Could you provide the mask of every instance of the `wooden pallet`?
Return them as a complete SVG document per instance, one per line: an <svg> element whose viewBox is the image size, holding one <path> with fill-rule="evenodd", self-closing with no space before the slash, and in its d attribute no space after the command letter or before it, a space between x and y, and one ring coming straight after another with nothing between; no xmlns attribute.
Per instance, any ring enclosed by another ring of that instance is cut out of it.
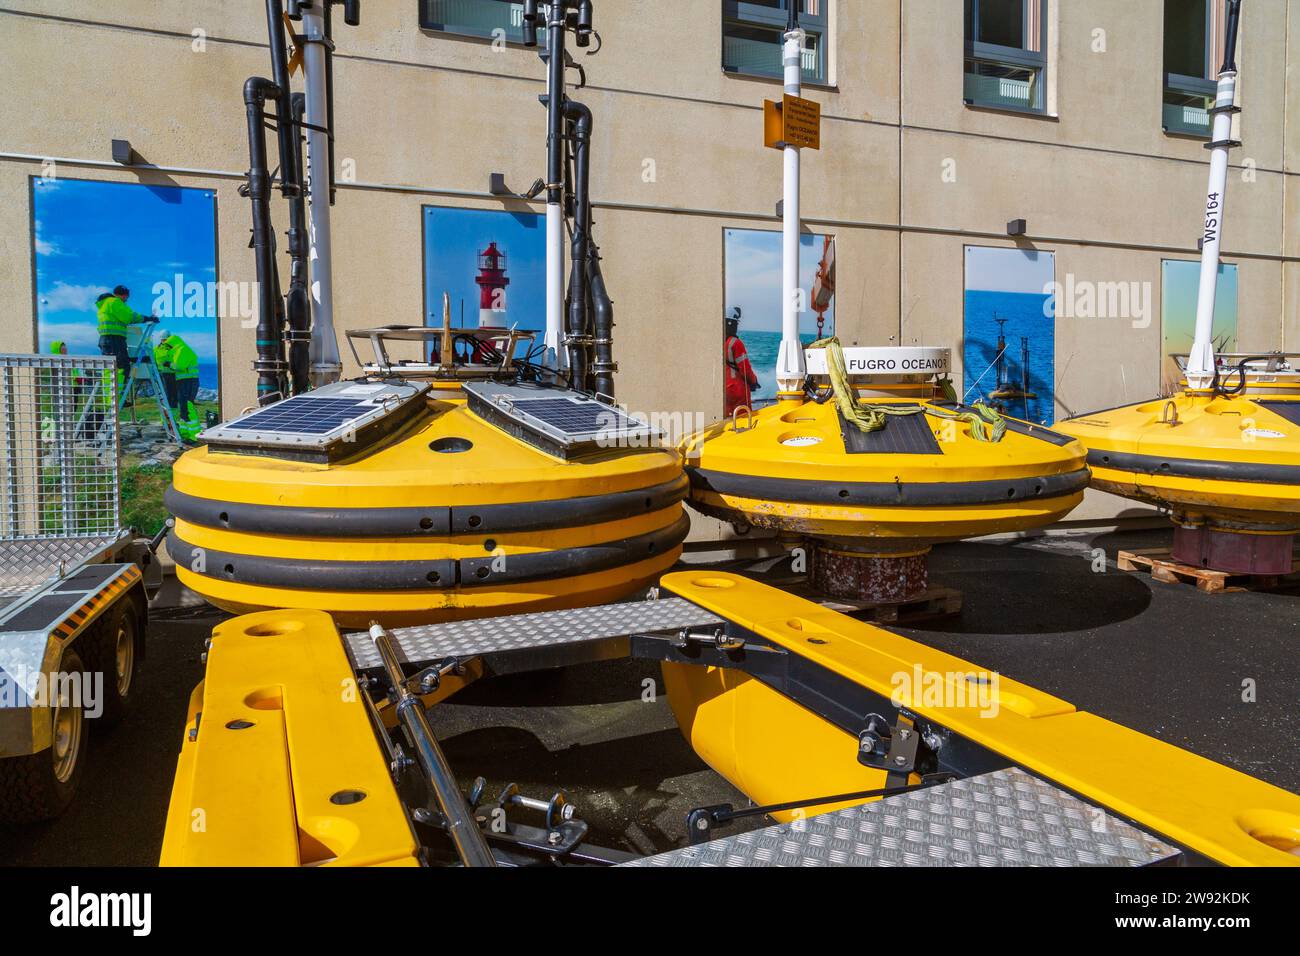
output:
<svg viewBox="0 0 1300 956"><path fill-rule="evenodd" d="M1171 548L1118 551L1117 564L1122 571L1149 571L1153 579L1171 584L1194 583L1198 590L1208 593L1251 591L1263 591L1300 586L1300 554L1293 558L1292 573L1285 575L1259 575L1224 572L1184 564L1171 559Z"/></svg>
<svg viewBox="0 0 1300 956"><path fill-rule="evenodd" d="M875 623L905 625L955 616L962 612L963 593L950 587L933 586L915 598L902 602L875 602L829 597L814 590L808 583L805 575L763 575L757 579L800 597L816 602L831 610Z"/></svg>

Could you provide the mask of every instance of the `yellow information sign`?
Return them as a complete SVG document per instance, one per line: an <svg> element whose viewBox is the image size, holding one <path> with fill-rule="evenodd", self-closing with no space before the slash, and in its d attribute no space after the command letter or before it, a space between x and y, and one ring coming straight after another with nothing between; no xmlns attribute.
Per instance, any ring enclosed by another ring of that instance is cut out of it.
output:
<svg viewBox="0 0 1300 956"><path fill-rule="evenodd" d="M764 101L764 133L766 146L781 149L788 145L803 148L820 149L820 104L814 101L784 93L782 102Z"/></svg>

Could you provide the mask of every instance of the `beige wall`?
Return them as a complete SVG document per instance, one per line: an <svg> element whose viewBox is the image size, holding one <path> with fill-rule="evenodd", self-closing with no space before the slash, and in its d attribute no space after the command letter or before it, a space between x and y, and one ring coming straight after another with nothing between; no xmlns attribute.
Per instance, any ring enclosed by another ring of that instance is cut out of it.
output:
<svg viewBox="0 0 1300 956"><path fill-rule="evenodd" d="M823 150L805 154L804 214L809 229L836 235L839 268L838 333L845 342L945 344L961 359L963 245L1014 245L1004 234L1008 219L1026 218L1031 236L1020 245L1055 252L1058 280L1151 283L1153 322L1143 329L1124 319L1057 319L1057 414L1084 411L1154 394L1160 365L1160 259L1195 258L1207 163L1202 143L1160 131L1160 4L1155 1L1052 2L1049 80L1054 116L1028 116L967 107L962 104L962 25L958 0L836 0L832 86L808 91L824 108ZM620 396L636 410L720 414L719 317L723 306L722 237L725 227L778 228L773 212L781 187L781 161L761 144L761 99L779 94L779 83L722 73L718 7L710 0L671 0L672 16L642 0L597 5L602 54L585 62L591 86L580 95L596 113L594 185L597 231L616 308ZM33 348L28 179L43 169L32 157L57 157L59 176L210 187L218 196L221 280L252 280L248 203L236 194L248 161L240 87L247 76L269 72L260 0L195 3L184 0L8 0L0 12L0 53L8 86L0 111L0 300L17 320L0 324L0 350ZM335 212L337 320L346 327L421 321L420 206L427 203L498 209L502 202L485 195L490 171L523 189L544 164L543 68L533 51L419 31L414 1L365 4L361 28L338 27L337 94L338 156L355 162L356 183L342 183ZM1300 79L1287 70L1290 41L1300 41L1300 0L1249 4L1243 26L1241 149L1234 152L1225 243L1227 261L1241 264L1240 345L1249 349L1300 347L1300 247L1286 229L1300 214L1294 177L1300 166L1300 123L1286 121L1286 105L1300 103ZM223 328L225 411L230 414L253 401L252 330L231 319ZM108 162L112 138L126 138L155 170L126 170ZM1113 513L1119 504L1093 498L1087 513ZM641 176L646 158L655 163L655 182ZM1254 164L1253 182L1240 175L1247 159ZM194 30L203 30L205 48L195 51Z"/></svg>

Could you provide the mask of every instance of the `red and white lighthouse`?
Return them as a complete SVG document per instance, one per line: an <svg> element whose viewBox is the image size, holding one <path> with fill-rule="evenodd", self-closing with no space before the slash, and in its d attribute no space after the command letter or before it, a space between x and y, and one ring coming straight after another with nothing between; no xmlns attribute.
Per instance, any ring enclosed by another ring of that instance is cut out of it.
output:
<svg viewBox="0 0 1300 956"><path fill-rule="evenodd" d="M506 297L505 290L511 280L505 276L506 264L506 256L497 247L493 240L486 249L478 254L479 272L474 282L480 286L480 305L479 324L480 328L501 328L506 326Z"/></svg>

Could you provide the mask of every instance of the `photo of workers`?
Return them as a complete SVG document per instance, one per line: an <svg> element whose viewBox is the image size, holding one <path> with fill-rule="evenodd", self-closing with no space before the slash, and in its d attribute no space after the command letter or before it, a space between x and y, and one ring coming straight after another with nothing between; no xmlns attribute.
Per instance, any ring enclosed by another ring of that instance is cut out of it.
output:
<svg viewBox="0 0 1300 956"><path fill-rule="evenodd" d="M50 354L112 356L116 369L115 382L104 382L104 414L114 401L121 428L124 522L152 534L166 518L161 496L171 478L171 464L208 424L220 418L215 198L211 190L40 177L31 179L33 249L38 348Z"/></svg>
<svg viewBox="0 0 1300 956"><path fill-rule="evenodd" d="M727 417L743 406L755 410L776 401L775 371L781 338L782 233L775 231L739 229L724 229L724 309L722 334L723 386L723 412ZM805 345L834 334L834 307L835 244L832 237L809 233L801 236L799 286L802 292L799 334Z"/></svg>

